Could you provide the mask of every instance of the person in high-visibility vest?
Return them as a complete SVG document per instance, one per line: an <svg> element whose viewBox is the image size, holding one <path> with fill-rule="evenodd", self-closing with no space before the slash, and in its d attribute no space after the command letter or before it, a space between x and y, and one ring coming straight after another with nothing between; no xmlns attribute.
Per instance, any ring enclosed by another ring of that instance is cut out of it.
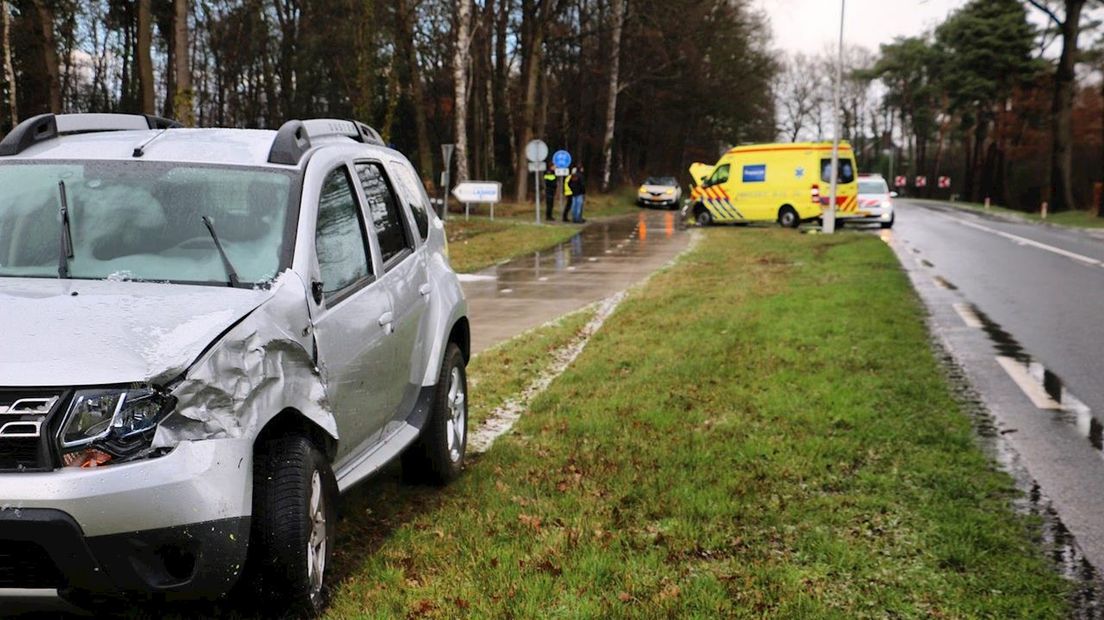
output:
<svg viewBox="0 0 1104 620"><path fill-rule="evenodd" d="M543 177L545 189L545 221L552 221L553 217L554 203L556 195L556 182L555 167L550 163Z"/></svg>
<svg viewBox="0 0 1104 620"><path fill-rule="evenodd" d="M562 215L562 222L569 222L568 218L573 206L571 183L570 185L571 174L565 176L563 182L565 202ZM575 173L573 169L571 173Z"/></svg>

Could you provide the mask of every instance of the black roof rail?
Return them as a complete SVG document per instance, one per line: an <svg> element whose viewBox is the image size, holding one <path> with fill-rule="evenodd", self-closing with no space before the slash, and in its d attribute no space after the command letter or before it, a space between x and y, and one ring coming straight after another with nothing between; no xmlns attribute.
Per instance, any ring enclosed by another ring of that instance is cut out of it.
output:
<svg viewBox="0 0 1104 620"><path fill-rule="evenodd" d="M42 114L24 120L11 130L0 143L0 156L10 156L15 155L40 142L54 138L58 136L55 114Z"/></svg>
<svg viewBox="0 0 1104 620"><path fill-rule="evenodd" d="M0 156L9 156L16 155L36 144L62 135L110 131L181 128L180 122L150 115L106 114L69 114L57 115L49 113L31 117L20 123L9 132L0 143Z"/></svg>
<svg viewBox="0 0 1104 620"><path fill-rule="evenodd" d="M279 129L271 147L268 160L269 163L289 165L297 165L303 156L312 146L311 137L344 136L365 144L385 145L379 133L369 126L361 122L338 119L287 120Z"/></svg>

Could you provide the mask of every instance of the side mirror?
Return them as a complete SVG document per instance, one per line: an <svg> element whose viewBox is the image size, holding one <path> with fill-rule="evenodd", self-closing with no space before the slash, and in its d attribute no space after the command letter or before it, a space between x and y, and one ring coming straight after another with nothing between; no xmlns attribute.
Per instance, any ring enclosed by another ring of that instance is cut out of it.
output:
<svg viewBox="0 0 1104 620"><path fill-rule="evenodd" d="M888 194L891 198L895 198L899 195L897 191L892 191Z"/></svg>
<svg viewBox="0 0 1104 620"><path fill-rule="evenodd" d="M311 290L312 296L316 304L321 305L323 300L324 294L324 286L323 282L317 281L313 281L311 285Z"/></svg>

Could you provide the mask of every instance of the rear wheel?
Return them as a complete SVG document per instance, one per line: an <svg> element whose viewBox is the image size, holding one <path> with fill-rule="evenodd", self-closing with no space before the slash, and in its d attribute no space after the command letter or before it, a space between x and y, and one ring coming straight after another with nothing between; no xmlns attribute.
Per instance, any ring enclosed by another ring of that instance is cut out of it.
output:
<svg viewBox="0 0 1104 620"><path fill-rule="evenodd" d="M780 226L790 228L797 228L800 224L800 218L795 210L787 205L780 208L778 215L778 222Z"/></svg>
<svg viewBox="0 0 1104 620"><path fill-rule="evenodd" d="M699 205L695 215L698 225L703 227L712 225L714 222L713 214L705 207Z"/></svg>
<svg viewBox="0 0 1104 620"><path fill-rule="evenodd" d="M318 615L325 606L327 592L326 573L335 543L337 485L328 461L320 450L308 439L302 436L289 435L271 438L258 445L254 471L253 507L248 566L251 596L260 593L264 604L274 611L310 616Z"/></svg>
<svg viewBox="0 0 1104 620"><path fill-rule="evenodd" d="M448 344L436 387L431 412L418 440L403 453L402 460L404 475L408 480L445 484L457 478L461 472L466 454L468 413L466 371L463 355L456 343Z"/></svg>

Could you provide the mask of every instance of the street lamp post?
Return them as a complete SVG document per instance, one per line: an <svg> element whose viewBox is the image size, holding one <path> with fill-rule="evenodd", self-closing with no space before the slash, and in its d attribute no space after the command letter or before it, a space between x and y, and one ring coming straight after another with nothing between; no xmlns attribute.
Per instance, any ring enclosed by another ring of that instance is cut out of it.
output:
<svg viewBox="0 0 1104 620"><path fill-rule="evenodd" d="M842 75L843 49L843 37L845 6L845 0L841 0L841 11L835 81L833 91L833 143L831 161L831 179L828 205L823 215L823 233L833 234L835 230L836 202L838 185L840 128L840 106Z"/></svg>

